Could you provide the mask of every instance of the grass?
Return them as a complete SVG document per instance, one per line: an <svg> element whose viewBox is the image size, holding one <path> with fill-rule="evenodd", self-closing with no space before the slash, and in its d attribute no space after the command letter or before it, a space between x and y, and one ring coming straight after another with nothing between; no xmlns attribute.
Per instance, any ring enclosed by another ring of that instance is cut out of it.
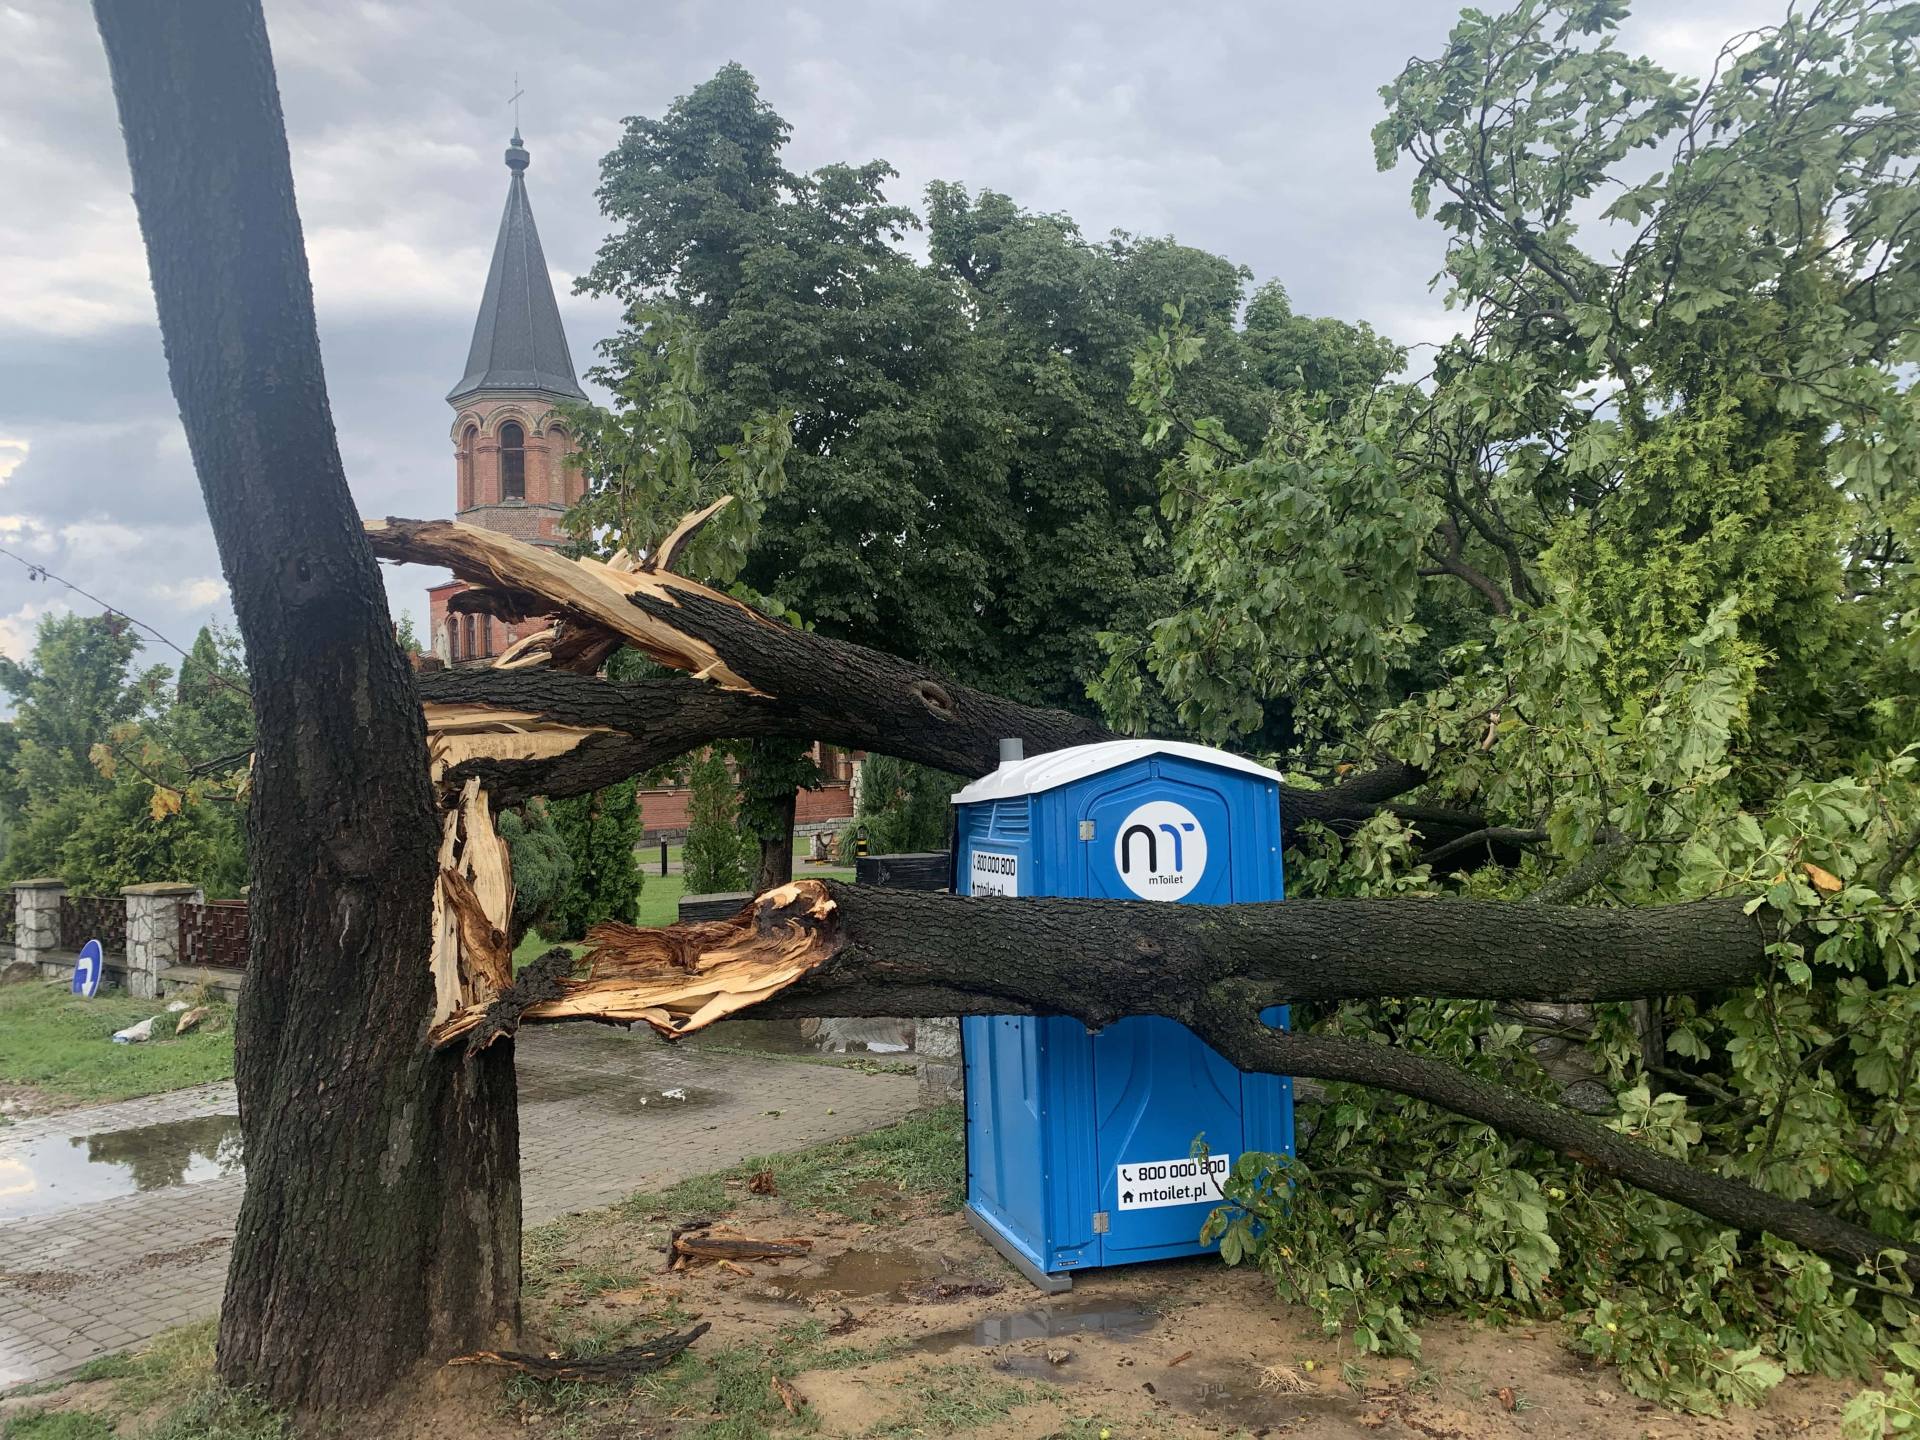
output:
<svg viewBox="0 0 1920 1440"><path fill-rule="evenodd" d="M1045 1393L1041 1387L994 1379L972 1366L949 1364L929 1368L903 1380L898 1387L909 1396L905 1418L871 1428L869 1436L898 1440L921 1436L948 1435L979 1428L1002 1419L1021 1405L1040 1398Z"/></svg>
<svg viewBox="0 0 1920 1440"><path fill-rule="evenodd" d="M233 1073L233 1043L230 1006L214 1006L214 1018L184 1037L174 1038L167 1019L155 1027L157 1039L143 1044L115 1045L111 1033L162 1012L165 1002L135 999L118 990L104 991L90 1001L70 994L64 982L29 982L0 988L0 1082L32 1086L58 1098L74 1101L112 1101L153 1094L228 1078Z"/></svg>
<svg viewBox="0 0 1920 1440"><path fill-rule="evenodd" d="M508 1404L545 1422L539 1433L548 1440L604 1435L605 1407L642 1399L656 1414L686 1418L686 1440L762 1440L810 1422L787 1414L773 1380L896 1360L909 1346L904 1339L866 1345L834 1344L823 1321L808 1318L782 1327L772 1341L687 1352L672 1367L623 1387L572 1383L544 1384L516 1376L506 1387ZM610 1213L618 1219L649 1221L659 1213L717 1215L731 1209L749 1174L772 1168L784 1199L800 1207L867 1218L876 1186L952 1211L965 1196L961 1108L947 1105L868 1134L756 1160L658 1192L633 1196ZM152 1417L139 1432L148 1440L291 1440L287 1419L247 1394L225 1388L214 1378L215 1321L163 1332L139 1352L99 1357L72 1378L113 1383L112 1403L106 1410L23 1412L0 1429L0 1440L107 1440L121 1415ZM899 1383L912 1398L903 1418L871 1433L880 1438L943 1435L992 1425L1015 1407L1046 1394L1045 1387L1001 1382L962 1365L923 1368ZM561 1279L584 1299L636 1286L642 1278L620 1264L604 1261L555 1268L566 1246L603 1218L573 1215L525 1234L526 1294L536 1296ZM591 1354L632 1343L639 1333L684 1326L693 1318L671 1300L664 1307L616 1320L557 1314L569 1352Z"/></svg>
<svg viewBox="0 0 1920 1440"><path fill-rule="evenodd" d="M9 1419L0 1431L0 1440L112 1440L116 1432L112 1422L95 1413L75 1410L58 1412L42 1411L25 1412Z"/></svg>
<svg viewBox="0 0 1920 1440"><path fill-rule="evenodd" d="M749 1159L730 1169L689 1179L664 1191L636 1193L618 1207L628 1217L642 1218L656 1214L717 1216L733 1210L742 1182L760 1170L772 1170L781 1197L800 1207L863 1220L871 1215L875 1185L896 1189L900 1194L926 1199L944 1213L958 1211L966 1196L962 1109L956 1104L913 1113L905 1120L876 1131L796 1151Z"/></svg>
<svg viewBox="0 0 1920 1440"><path fill-rule="evenodd" d="M78 1369L71 1381L112 1381L112 1404L104 1410L35 1411L18 1414L0 1428L0 1440L102 1440L119 1435L118 1420L127 1415L147 1416L139 1431L145 1440L289 1440L294 1433L287 1419L247 1393L226 1388L214 1376L216 1321L208 1321L164 1332L136 1353L102 1356Z"/></svg>

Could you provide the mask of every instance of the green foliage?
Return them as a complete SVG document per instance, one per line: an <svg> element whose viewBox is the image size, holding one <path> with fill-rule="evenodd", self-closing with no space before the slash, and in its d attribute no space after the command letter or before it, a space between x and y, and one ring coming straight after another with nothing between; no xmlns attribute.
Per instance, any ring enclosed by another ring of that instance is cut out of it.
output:
<svg viewBox="0 0 1920 1440"><path fill-rule="evenodd" d="M722 584L738 575L768 499L784 485L784 461L791 443L789 417L779 413L748 416L731 444L701 440L699 398L706 387L697 332L684 313L670 308L635 307L626 330L602 347L607 362L591 373L616 393L616 409L577 405L567 411L578 438L579 462L589 480L586 494L568 513L567 524L575 539L598 553L650 554L682 518L728 495L733 502L701 528L674 563L676 571Z"/></svg>
<svg viewBox="0 0 1920 1440"><path fill-rule="evenodd" d="M738 824L738 797L723 749L710 746L694 757L688 766L688 831L682 848L683 872L688 894L727 893L744 889L758 862L758 844L742 832Z"/></svg>
<svg viewBox="0 0 1920 1440"><path fill-rule="evenodd" d="M644 880L634 853L642 832L642 820L633 782L620 782L590 794L554 801L548 806L553 830L568 856L569 874L557 899L551 900L541 928L554 940L580 939L591 926L607 921L634 923ZM528 840L523 826L522 841Z"/></svg>
<svg viewBox="0 0 1920 1440"><path fill-rule="evenodd" d="M509 847L514 888L514 926L518 935L543 924L566 899L573 887L575 864L573 854L555 822L548 802L537 797L520 810L506 810L498 817L497 830ZM636 884L644 884L643 877L636 873Z"/></svg>
<svg viewBox="0 0 1920 1440"><path fill-rule="evenodd" d="M96 1414L84 1411L53 1411L35 1410L18 1413L8 1419L0 1433L0 1440L111 1440L117 1430L112 1422Z"/></svg>
<svg viewBox="0 0 1920 1440"><path fill-rule="evenodd" d="M843 831L839 848L843 859L854 854L849 839L858 830L865 830L871 855L936 851L947 847L951 822L950 796L965 782L962 777L891 757L870 754L862 763L855 821Z"/></svg>
<svg viewBox="0 0 1920 1440"><path fill-rule="evenodd" d="M668 397L687 453L701 454L750 432L757 416L786 415L793 445L742 578L837 637L872 641L1006 694L1080 708L1100 663L1098 631L1145 626L1174 596L1153 503L1157 465L1172 446L1144 447L1127 403L1132 356L1169 303L1185 302L1212 345L1201 369L1207 406L1256 439L1273 393L1301 384L1365 388L1399 353L1362 329L1292 316L1281 291L1262 292L1243 338L1235 326L1248 275L1225 259L1166 240L1125 236L1089 243L1067 217L1027 213L1005 196L937 183L926 194L927 261L920 263L899 243L922 219L882 193L895 172L883 160L796 173L783 162L790 130L739 65L728 65L658 118L634 117L602 166L601 207L615 227L581 288L628 303L629 327L606 350L605 381L624 394ZM685 328L698 336L700 390L661 367ZM679 398L701 393L697 422Z"/></svg>
<svg viewBox="0 0 1920 1440"><path fill-rule="evenodd" d="M1704 86L1617 50L1618 0L1526 0L1503 13L1464 12L1438 59L1412 61L1391 86L1376 140L1382 166L1411 161L1415 206L1447 231L1443 277L1464 329L1416 383L1280 400L1267 435L1248 441L1206 398L1207 327L1178 306L1138 356L1133 394L1150 442L1180 440L1159 484L1182 601L1147 631L1111 636L1100 695L1115 717L1135 723L1165 705L1202 735L1279 740L1309 773L1386 752L1427 770L1428 796L1548 838L1518 865L1435 876L1390 815L1339 842L1311 828L1289 839L1289 894L1525 896L1605 850L1615 861L1587 901L1635 905L1745 895L1773 937L1774 973L1750 989L1653 1005L1651 1054L1626 1006L1569 1017L1617 1101L1612 1125L1703 1170L1745 1180L1910 1242L1920 1205L1920 777L1920 719L1914 711L1920 481L1915 477L1920 121L1920 6L1825 0L1734 42ZM1441 1308L1568 1317L1581 1348L1615 1365L1634 1392L1699 1412L1755 1402L1786 1374L1889 1375L1848 1417L1857 1434L1912 1427L1916 1313L1910 1281L1888 1263L1854 1275L1774 1240L1753 1240L1429 1106L1335 1084L1296 1166L1246 1156L1214 1232L1366 1349L1413 1350L1419 1316ZM1439 1058L1547 1099L1558 1090L1533 1059L1541 1019L1481 1004L1386 1002L1301 1011L1298 1024Z"/></svg>
<svg viewBox="0 0 1920 1440"><path fill-rule="evenodd" d="M12 696L16 709L0 748L0 795L10 816L0 880L51 874L88 893L115 893L123 885L162 880L193 881L215 896L234 896L247 882L241 806L252 728L244 667L235 636L212 627L202 629L175 677L162 666L133 672L140 642L121 616L49 616L41 622L33 655L25 665L0 659L0 687Z"/></svg>
<svg viewBox="0 0 1920 1440"><path fill-rule="evenodd" d="M792 855L795 803L798 790L817 787L823 778L806 742L794 740L753 740L732 747L738 776L738 826L748 847L746 863L756 875L766 863L769 853Z"/></svg>

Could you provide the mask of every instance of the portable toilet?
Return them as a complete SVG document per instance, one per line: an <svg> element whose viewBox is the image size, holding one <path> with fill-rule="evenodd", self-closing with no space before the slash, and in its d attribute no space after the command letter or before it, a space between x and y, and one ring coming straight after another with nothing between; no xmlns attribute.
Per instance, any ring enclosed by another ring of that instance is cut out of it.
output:
<svg viewBox="0 0 1920 1440"><path fill-rule="evenodd" d="M1051 1292L1068 1289L1075 1270L1204 1253L1198 1235L1233 1161L1245 1152L1293 1153L1292 1082L1281 1076L1243 1074L1178 1022L1160 1017L1128 1017L1095 1034L1071 1017L983 1016L963 1019L969 1222L1036 1284ZM1120 740L1011 760L955 794L955 889L970 895L1068 896L1210 904L1281 900L1283 885L1278 773L1240 757L1180 741ZM1209 1150L1204 1165L1191 1157L1197 1136ZM1284 1025L1286 1007L1272 1007L1262 1018Z"/></svg>

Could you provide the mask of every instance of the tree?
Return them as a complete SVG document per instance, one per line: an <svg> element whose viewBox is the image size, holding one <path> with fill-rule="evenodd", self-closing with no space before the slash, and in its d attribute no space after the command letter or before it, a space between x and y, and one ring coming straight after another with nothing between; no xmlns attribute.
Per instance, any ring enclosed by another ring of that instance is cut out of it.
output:
<svg viewBox="0 0 1920 1440"><path fill-rule="evenodd" d="M641 836L641 814L632 781L611 785L589 794L556 800L550 806L553 827L570 860L568 883L545 917L546 927L556 939L578 939L592 926L608 921L634 922L644 881L634 854Z"/></svg>
<svg viewBox="0 0 1920 1440"><path fill-rule="evenodd" d="M515 948L528 932L547 923L571 890L576 866L571 852L555 821L552 807L544 799L536 798L519 808L505 811L498 817L497 830L509 846L514 884L514 929L509 938Z"/></svg>
<svg viewBox="0 0 1920 1440"><path fill-rule="evenodd" d="M865 830L871 854L927 852L946 848L951 820L950 800L962 781L952 774L886 756L872 756L863 762L859 799L852 829ZM842 855L852 853L842 841Z"/></svg>
<svg viewBox="0 0 1920 1440"><path fill-rule="evenodd" d="M1425 759L1465 768L1520 729L1522 784L1505 791L1475 770L1487 803L1566 788L1571 820L1539 841L1554 903L1480 898L1302 900L1229 912L1071 901L970 900L801 882L720 928L614 932L596 951L592 986L546 962L499 990L473 971L439 1042L468 1038L463 1065L422 1055L417 1016L433 1013L424 951L432 823L421 731L369 557L343 540L352 509L326 429L280 128L257 13L236 44L188 44L178 21L102 6L174 372L254 666L260 750L253 863L276 928L256 948L255 1015L298 1021L278 1055L242 1055L250 1182L223 1331L222 1369L295 1399L336 1375L348 1401L502 1319L513 1292L497 1200L515 1189L509 1085L496 1110L457 1105L525 1017L622 1013L676 1030L757 998L766 1014L1039 1009L1103 1024L1124 1013L1161 1013L1185 1020L1243 1067L1388 1089L1581 1162L1601 1208L1625 1215L1611 1181L1626 1179L1741 1233L1778 1236L1761 1247L1808 1364L1871 1355L1850 1307L1855 1269L1897 1302L1920 1269L1887 1231L1684 1159L1696 1123L1663 1097L1607 1126L1551 1104L1528 1075L1483 1073L1506 1052L1428 1053L1421 1006L1391 1044L1352 1034L1279 1032L1257 1021L1260 1007L1284 999L1334 1006L1392 996L1593 1003L1734 989L1765 976L1737 1062L1773 1074L1777 1115L1830 1096L1799 1092L1800 1071L1841 1062L1901 1152L1900 1025L1882 1025L1882 1000L1899 1010L1912 957L1912 787L1895 761L1868 786L1812 780L1762 814L1735 807L1713 754L1740 730L1727 701L1761 660L1715 631L1680 641L1655 703L1595 728L1589 641L1504 611L1487 629L1510 653L1477 646L1461 682L1513 687L1514 704L1459 716L1441 693L1391 715ZM903 756L981 774L999 736L1022 735L1034 750L1106 733L1086 718L1016 703L887 654L788 626L666 567L631 571L573 563L540 548L442 522L387 521L369 531L382 555L434 563L559 616L574 664L623 642L695 679L615 681L566 670L455 673L427 688L522 712L509 747L447 735L446 781L570 794L724 735L880 734ZM1422 783L1422 769L1400 761L1325 789L1284 788L1285 824L1345 837L1328 887L1430 886L1380 856L1487 839L1486 816L1390 802ZM1833 1050L1789 1074L1755 1037L1815 965L1856 970L1835 985L1837 1026L1872 1033L1879 1058ZM1671 830L1717 808L1738 868L1688 842L1678 863L1687 884L1729 892L1686 904L1566 905L1665 865ZM1720 1230L1672 1241L1674 1214L1639 1211L1589 1263L1689 1264L1682 1303L1736 1243ZM1662 826L1567 854L1595 794ZM1904 104L1870 23L1844 67ZM1247 481L1225 425L1194 426L1188 443L1214 447L1221 485ZM1715 1308L1706 1361L1762 1383ZM1613 1323L1621 1334L1692 1323L1685 1308L1644 1306ZM1531 57L1548 95L1606 66ZM1444 574L1493 604L1465 535ZM1556 674L1579 681L1570 717L1525 688ZM1371 453L1330 443L1317 453L1328 486ZM1859 1206L1899 1206L1899 1174L1877 1170ZM378 949L320 924L357 914L391 943ZM1491 68L1461 44L1443 96ZM307 1244L276 1246L262 1215L289 1212ZM1766 1149L1719 1163L1773 1183ZM237 93L253 99L244 123L207 124ZM1823 1183L1816 1152L1795 1142L1801 1183ZM237 478L265 477L245 525ZM1501 1263L1486 1272L1533 1289L1533 1271ZM310 968L284 1011L296 945ZM1645 792L1615 787L1620 767L1655 780ZM1341 718L1322 695L1312 723L1335 732ZM423 886L413 912L400 905L401 878ZM313 1163L288 1153L291 1115ZM324 1077L327 1105L297 1104ZM277 1074L286 1102L252 1088ZM345 1340L314 1317L359 1324ZM1857 1123L1824 1138L1857 1146Z"/></svg>
<svg viewBox="0 0 1920 1440"><path fill-rule="evenodd" d="M509 1044L470 1061L427 1053L418 1041L434 995L427 966L437 833L421 715L409 665L396 646L379 575L346 486L330 419L267 32L257 2L208 12L103 0L94 8L108 56L174 389L245 645L256 731L248 827L252 952L236 1025L236 1074L248 1184L235 1231L219 1343L219 1374L293 1407L345 1406L381 1393L431 1355L482 1345L517 1327L520 1252L515 1091Z"/></svg>
<svg viewBox="0 0 1920 1440"><path fill-rule="evenodd" d="M1869 0L1825 2L1730 43L1703 86L1618 50L1611 35L1624 6L1524 3L1497 15L1467 12L1436 60L1414 60L1387 91L1381 166L1414 165L1414 203L1447 230L1448 302L1468 316L1468 331L1443 349L1421 385L1386 388L1342 407L1288 405L1270 435L1246 446L1179 392L1202 336L1171 325L1145 358L1138 398L1152 426L1189 436L1168 486L1174 556L1192 603L1166 614L1145 642L1116 640L1108 697L1123 709L1159 687L1189 725L1214 737L1252 730L1263 698L1288 696L1305 737L1328 756L1403 756L1431 773L1430 795L1487 813L1480 842L1425 855L1387 822L1336 847L1299 835L1290 892L1376 896L1462 888L1508 897L1577 885L1636 906L1704 895L1763 894L1781 927L1773 934L1777 971L1719 995L1670 999L1653 1012L1348 1003L1317 1016L1323 1029L1423 1045L1467 1065L1534 1074L1540 1032L1592 1032L1584 1067L1618 1093L1618 1123L1696 1161L1908 1240L1920 1186L1912 1023L1920 889L1911 870L1920 815L1910 690L1919 495L1908 455L1913 433L1920 92L1911 61L1920 16ZM1632 1386L1696 1409L1752 1397L1781 1376L1780 1364L1854 1374L1916 1322L1904 1300L1881 1312L1880 1332L1854 1311L1849 1280L1792 1248L1730 1245L1714 1228L1512 1144L1465 1137L1421 1107L1336 1091L1340 1126L1315 1134L1314 1162L1348 1173L1311 1189L1289 1215L1289 1256L1245 1237L1287 1290L1375 1346L1413 1344L1407 1320L1437 1303L1495 1303L1531 1311L1551 1288L1591 1318L1581 1343L1624 1367ZM1506 1253L1509 1282L1420 1265L1458 1233L1447 1186L1524 1231ZM1380 1178L1426 1176L1412 1202Z"/></svg>
<svg viewBox="0 0 1920 1440"><path fill-rule="evenodd" d="M57 616L43 620L32 657L23 665L9 663L0 680L19 705L6 784L16 798L18 824L3 870L8 879L51 873L84 893L113 894L125 885L162 880L192 881L216 895L235 895L245 883L244 845L235 801L244 776L252 723L245 711L245 674L233 636L204 627L174 678L161 665L134 672L140 642L129 621L109 615L96 618Z"/></svg>
<svg viewBox="0 0 1920 1440"><path fill-rule="evenodd" d="M749 866L758 854L751 855L738 825L738 800L724 750L712 745L694 757L687 770L688 802L688 829L682 848L686 892L696 894L725 893L743 889L750 875Z"/></svg>

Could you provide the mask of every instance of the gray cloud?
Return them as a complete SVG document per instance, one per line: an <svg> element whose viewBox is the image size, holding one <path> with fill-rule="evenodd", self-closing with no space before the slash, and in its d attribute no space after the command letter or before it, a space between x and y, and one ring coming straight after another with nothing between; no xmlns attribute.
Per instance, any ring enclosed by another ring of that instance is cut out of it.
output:
<svg viewBox="0 0 1920 1440"><path fill-rule="evenodd" d="M335 414L348 473L363 513L446 514L453 494L445 391L459 373L504 191L509 82L519 72L533 201L560 290L589 263L603 231L592 197L599 161L629 113L656 114L731 58L745 63L794 130L791 164L887 158L902 172L894 198L910 202L934 178L1005 191L1027 206L1070 213L1087 232L1170 233L1282 280L1303 310L1368 320L1402 340L1437 340L1451 328L1427 280L1439 266L1439 233L1408 210L1406 175L1375 172L1369 132L1381 109L1376 93L1409 54L1437 52L1455 11L1437 0L1198 4L772 0L717 5L558 0L267 0ZM14 206L0 215L0 545L23 552L184 641L198 623L226 612L214 550L166 381L104 61L84 5L30 0L0 7L0 44L12 61L0 104ZM1784 0L1648 0L1628 41L1687 74L1704 71L1721 38L1780 14ZM0 561L0 649L17 653L35 617L61 597ZM577 365L617 319L610 305L562 296ZM424 618L427 571L391 572L392 602Z"/></svg>

